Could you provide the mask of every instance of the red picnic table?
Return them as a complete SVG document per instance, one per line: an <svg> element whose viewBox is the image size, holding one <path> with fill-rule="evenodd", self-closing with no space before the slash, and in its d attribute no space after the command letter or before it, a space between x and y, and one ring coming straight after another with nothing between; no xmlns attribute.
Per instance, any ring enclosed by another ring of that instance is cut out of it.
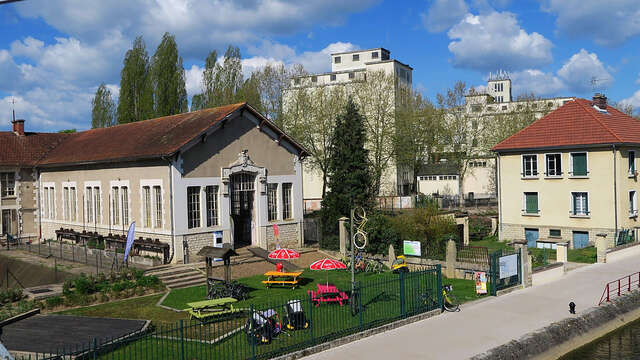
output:
<svg viewBox="0 0 640 360"><path fill-rule="evenodd" d="M312 302L314 302L317 308L323 302L327 303L336 302L342 306L344 302L348 301L349 297L344 291L340 291L335 285L329 284L317 284L318 290L316 291L309 290L308 292L311 296Z"/></svg>

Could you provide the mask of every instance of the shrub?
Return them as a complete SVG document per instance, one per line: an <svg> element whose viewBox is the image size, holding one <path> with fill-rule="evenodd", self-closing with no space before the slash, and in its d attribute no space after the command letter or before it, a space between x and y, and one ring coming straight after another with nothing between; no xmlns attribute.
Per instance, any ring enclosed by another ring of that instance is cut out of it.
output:
<svg viewBox="0 0 640 360"><path fill-rule="evenodd" d="M491 234L491 221L489 218L476 216L469 217L469 234L470 240L480 240Z"/></svg>
<svg viewBox="0 0 640 360"><path fill-rule="evenodd" d="M374 213L369 219L365 227L368 238L368 243L365 251L372 254L388 254L389 245L392 245L396 251L402 248L402 236L393 225L393 224L389 217L379 213Z"/></svg>
<svg viewBox="0 0 640 360"><path fill-rule="evenodd" d="M47 309L52 309L63 304L64 300L61 296L55 296L46 299L45 301Z"/></svg>
<svg viewBox="0 0 640 360"><path fill-rule="evenodd" d="M74 279L74 285L76 294L86 295L94 293L96 291L96 287L94 282L92 278L87 278L84 274Z"/></svg>

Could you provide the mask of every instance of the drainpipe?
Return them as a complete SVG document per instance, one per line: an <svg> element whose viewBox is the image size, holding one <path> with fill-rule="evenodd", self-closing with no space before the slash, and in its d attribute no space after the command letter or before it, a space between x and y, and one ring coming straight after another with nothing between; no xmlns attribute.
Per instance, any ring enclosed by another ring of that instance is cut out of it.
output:
<svg viewBox="0 0 640 360"><path fill-rule="evenodd" d="M613 174L614 182L614 209L615 223L614 244L615 242L617 237L618 227L618 219L617 198L617 172L616 153L616 149L615 145L616 144L612 145L613 149L614 170Z"/></svg>
<svg viewBox="0 0 640 360"><path fill-rule="evenodd" d="M171 228L171 232L172 252L168 261L168 263L171 263L175 254L175 242L174 219L173 196L174 189L173 188L173 180L172 176L173 172L173 167L171 161L168 161L169 167L169 180L170 184L169 191L170 210Z"/></svg>
<svg viewBox="0 0 640 360"><path fill-rule="evenodd" d="M498 225L499 237L499 241L502 241L502 233L503 235L502 226L503 222L502 221L502 202L501 191L500 166L500 157L499 152L496 157L496 170L495 168L496 176L496 184L498 200L499 223Z"/></svg>

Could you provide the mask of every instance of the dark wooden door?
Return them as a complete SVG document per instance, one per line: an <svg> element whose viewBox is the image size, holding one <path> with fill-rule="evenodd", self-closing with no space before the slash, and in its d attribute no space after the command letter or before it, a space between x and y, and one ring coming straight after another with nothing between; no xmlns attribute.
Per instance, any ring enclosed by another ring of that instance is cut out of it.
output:
<svg viewBox="0 0 640 360"><path fill-rule="evenodd" d="M232 199L232 215L234 222L234 240L235 248L252 244L252 229L254 206L254 197L255 191L254 189L255 175L244 173L231 175Z"/></svg>

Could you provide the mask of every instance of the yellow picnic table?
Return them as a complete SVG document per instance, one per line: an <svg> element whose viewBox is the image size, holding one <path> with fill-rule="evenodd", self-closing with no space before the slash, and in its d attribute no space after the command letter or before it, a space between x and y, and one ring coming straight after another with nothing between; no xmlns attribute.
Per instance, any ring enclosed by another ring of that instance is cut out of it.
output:
<svg viewBox="0 0 640 360"><path fill-rule="evenodd" d="M189 313L190 319L195 318L201 320L209 317L233 313L241 310L233 307L233 303L237 302L237 300L230 297L214 299L187 303L189 308L183 310Z"/></svg>
<svg viewBox="0 0 640 360"><path fill-rule="evenodd" d="M299 277L303 272L287 272L269 271L264 274L268 278L261 283L266 284L267 288L273 285L277 285L290 286L294 288L298 285L299 281Z"/></svg>

